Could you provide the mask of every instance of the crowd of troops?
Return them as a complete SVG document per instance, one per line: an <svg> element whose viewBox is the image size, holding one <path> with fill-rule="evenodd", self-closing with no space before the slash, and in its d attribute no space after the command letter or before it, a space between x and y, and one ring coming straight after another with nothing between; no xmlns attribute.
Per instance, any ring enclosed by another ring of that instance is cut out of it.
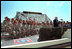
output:
<svg viewBox="0 0 72 49"><path fill-rule="evenodd" d="M40 23L37 21L34 20L36 19L32 20L30 16L29 20L25 20L19 19L16 18L16 19L13 18L11 19L7 17L5 17L5 19L1 25L1 34L5 34L8 33L8 37L13 38L25 37L38 34L39 29L36 29L37 25L38 26L46 27L49 26L49 23L48 20L45 24L44 22Z"/></svg>
<svg viewBox="0 0 72 49"><path fill-rule="evenodd" d="M1 34L5 34L8 33L10 35L7 37L14 38L25 37L34 35L38 34L39 30L40 29L36 27L39 26L37 27L41 26L43 28L53 28L54 26L53 22L51 20L50 22L48 21L39 23L39 22L34 19L33 21L30 16L29 20L25 20L19 19L16 18L16 19L13 18L11 19L7 17L5 17L5 19L1 25ZM61 26L61 25L60 24L60 26ZM64 26L65 26L65 25L64 24Z"/></svg>

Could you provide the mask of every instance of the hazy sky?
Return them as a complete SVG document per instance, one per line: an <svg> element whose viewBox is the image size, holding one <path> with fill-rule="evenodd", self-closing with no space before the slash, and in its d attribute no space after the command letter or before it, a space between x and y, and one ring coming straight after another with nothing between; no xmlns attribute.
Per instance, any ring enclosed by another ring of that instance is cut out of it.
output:
<svg viewBox="0 0 72 49"><path fill-rule="evenodd" d="M24 11L31 11L34 12L32 11L37 12L43 12L41 13L45 14L52 20L57 16L59 20L62 19L66 21L70 21L71 23L71 1L1 1L1 21L2 23L4 19L7 15L9 18L14 18L16 14L17 11L23 12Z"/></svg>

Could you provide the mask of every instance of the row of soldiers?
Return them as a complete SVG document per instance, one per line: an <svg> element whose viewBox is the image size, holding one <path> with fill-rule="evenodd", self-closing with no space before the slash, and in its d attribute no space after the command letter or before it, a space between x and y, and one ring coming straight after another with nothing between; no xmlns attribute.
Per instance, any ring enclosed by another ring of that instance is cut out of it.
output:
<svg viewBox="0 0 72 49"><path fill-rule="evenodd" d="M39 25L39 23L35 23L35 21L32 21L30 18L29 21L25 20L27 21L19 19L13 19L15 18L10 19L7 17L5 17L5 19L1 25L1 32L5 34L8 33L9 33L9 36L14 38L14 37L18 38L21 37L25 37L31 35L37 34L38 30L35 29L35 25Z"/></svg>
<svg viewBox="0 0 72 49"><path fill-rule="evenodd" d="M39 34L38 33L39 29L36 29L36 27L41 25L43 27L48 27L53 24L52 23L51 21L49 24L48 20L45 24L45 22L40 23L37 21L34 20L36 19L32 20L30 16L29 20L25 20L19 19L16 18L16 19L13 18L11 19L7 17L5 17L5 19L1 25L1 30L2 34L5 33L3 34L9 33L9 37L15 38L24 37L31 35Z"/></svg>

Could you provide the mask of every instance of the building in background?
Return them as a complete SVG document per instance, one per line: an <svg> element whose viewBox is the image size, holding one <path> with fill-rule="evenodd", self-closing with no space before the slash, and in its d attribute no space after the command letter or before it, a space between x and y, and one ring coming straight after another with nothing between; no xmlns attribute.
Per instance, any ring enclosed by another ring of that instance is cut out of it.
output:
<svg viewBox="0 0 72 49"><path fill-rule="evenodd" d="M50 18L45 14L43 14L39 12L32 12L28 11L25 11L21 12L17 12L15 18L16 20L16 18L24 20L29 20L30 16L32 20L36 19L34 20L39 22L39 23L48 21L51 22Z"/></svg>

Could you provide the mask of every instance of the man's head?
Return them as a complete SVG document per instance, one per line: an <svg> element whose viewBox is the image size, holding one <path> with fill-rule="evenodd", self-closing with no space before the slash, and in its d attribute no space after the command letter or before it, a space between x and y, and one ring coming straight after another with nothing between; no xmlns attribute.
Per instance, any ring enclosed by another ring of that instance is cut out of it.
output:
<svg viewBox="0 0 72 49"><path fill-rule="evenodd" d="M5 20L8 20L8 17L5 17Z"/></svg>
<svg viewBox="0 0 72 49"><path fill-rule="evenodd" d="M68 21L67 22L68 24Z"/></svg>
<svg viewBox="0 0 72 49"><path fill-rule="evenodd" d="M14 18L12 18L11 21L14 21Z"/></svg>
<svg viewBox="0 0 72 49"><path fill-rule="evenodd" d="M55 17L55 19L58 19L58 17Z"/></svg>

